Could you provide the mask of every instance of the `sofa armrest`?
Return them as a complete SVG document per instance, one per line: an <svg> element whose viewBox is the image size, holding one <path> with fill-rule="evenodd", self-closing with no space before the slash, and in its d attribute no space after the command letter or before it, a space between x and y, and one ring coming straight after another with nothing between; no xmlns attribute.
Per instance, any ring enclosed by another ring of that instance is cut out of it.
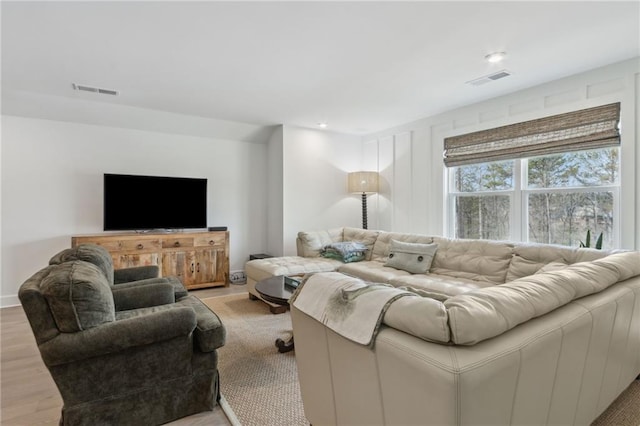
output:
<svg viewBox="0 0 640 426"><path fill-rule="evenodd" d="M144 316L116 321L76 333L62 333L54 338L39 346L42 357L47 366L54 366L119 352L131 348L168 340L182 336L186 339L190 339L192 333L196 326L196 315L193 309L186 307L181 307L153 313Z"/></svg>
<svg viewBox="0 0 640 426"><path fill-rule="evenodd" d="M156 265L144 265L146 266L133 267L114 270L114 283L117 284L146 279L151 278L157 278L159 275L159 267Z"/></svg>
<svg viewBox="0 0 640 426"><path fill-rule="evenodd" d="M116 311L121 311L141 308L174 303L175 301L175 295L173 286L165 282L151 282L140 285L132 286L113 286L112 291L114 299Z"/></svg>

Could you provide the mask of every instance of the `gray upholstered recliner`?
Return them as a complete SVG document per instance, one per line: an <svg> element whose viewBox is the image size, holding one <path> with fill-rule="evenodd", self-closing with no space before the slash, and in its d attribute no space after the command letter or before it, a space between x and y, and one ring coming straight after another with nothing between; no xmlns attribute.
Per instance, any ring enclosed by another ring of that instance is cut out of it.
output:
<svg viewBox="0 0 640 426"><path fill-rule="evenodd" d="M189 294L180 280L176 277L159 277L159 269L157 265L148 265L119 269L114 269L113 259L108 251L103 247L93 244L81 244L75 247L63 250L55 255L50 259L49 264L58 264L74 260L82 260L92 263L100 268L103 272L113 291L118 291L125 288L143 286L158 283L168 283L173 286L176 301Z"/></svg>
<svg viewBox="0 0 640 426"><path fill-rule="evenodd" d="M158 283L114 291L101 269L89 262L76 260L46 266L20 286L19 297L32 329L43 360L58 387L64 402L60 425L147 425L160 424L202 411L212 410L219 398L219 388L216 349L225 344L225 329L216 314L194 296L187 296L175 303L165 303L175 299L173 286L167 283ZM129 309L120 311L116 309L118 301ZM148 294L140 300L141 288Z"/></svg>

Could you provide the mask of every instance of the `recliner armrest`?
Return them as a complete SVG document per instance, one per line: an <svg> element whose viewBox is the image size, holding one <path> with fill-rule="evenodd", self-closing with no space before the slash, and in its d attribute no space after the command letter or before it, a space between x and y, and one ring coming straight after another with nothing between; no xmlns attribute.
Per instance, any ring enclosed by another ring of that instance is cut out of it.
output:
<svg viewBox="0 0 640 426"><path fill-rule="evenodd" d="M140 317L131 318L112 322L80 332L72 333L63 333L39 346L42 358L48 366L60 365L122 351L133 347L146 345L182 336L186 339L190 339L193 331L196 327L196 315L193 309L186 307L175 308L153 313Z"/></svg>
<svg viewBox="0 0 640 426"><path fill-rule="evenodd" d="M141 308L174 303L175 301L175 295L173 286L166 282L149 282L141 285L129 286L121 285L112 287L112 292L114 299L116 311L121 311Z"/></svg>
<svg viewBox="0 0 640 426"><path fill-rule="evenodd" d="M116 284L112 287L115 288L134 287L151 283L168 283L172 285L174 290L176 301L188 295L188 291L177 277L171 276L167 277L159 277L146 279L123 283Z"/></svg>
<svg viewBox="0 0 640 426"><path fill-rule="evenodd" d="M198 349L203 352L211 352L223 346L226 341L226 329L217 314L210 309L207 305L195 296L189 296L177 302L175 306L187 306L195 312L197 320L197 325L194 333L195 339L195 343Z"/></svg>
<svg viewBox="0 0 640 426"><path fill-rule="evenodd" d="M146 279L159 277L159 269L158 265L146 265L144 266L132 267L128 268L118 269L114 270L114 284L117 284Z"/></svg>

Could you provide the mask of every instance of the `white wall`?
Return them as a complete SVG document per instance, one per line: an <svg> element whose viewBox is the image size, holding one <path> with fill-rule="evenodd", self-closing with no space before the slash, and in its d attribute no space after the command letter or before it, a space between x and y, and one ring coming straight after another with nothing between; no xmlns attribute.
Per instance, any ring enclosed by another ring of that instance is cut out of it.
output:
<svg viewBox="0 0 640 426"><path fill-rule="evenodd" d="M283 126L278 126L271 136L268 142L268 164L267 168L268 176L268 203L266 215L267 217L267 253L273 256L282 256L284 252L283 226Z"/></svg>
<svg viewBox="0 0 640 426"><path fill-rule="evenodd" d="M361 227L361 209L360 196L347 193L347 173L361 169L363 152L360 137L293 127L283 126L283 227L284 255L296 255L296 236L299 231L318 230L347 226Z"/></svg>
<svg viewBox="0 0 640 426"><path fill-rule="evenodd" d="M447 234L444 206L444 170L442 158L444 138L547 116L615 102L621 102L622 151L621 176L621 218L620 247L640 250L640 173L635 172L640 169L640 70L640 59L636 58L545 84L386 130L364 138L364 158L367 164L376 164L385 182L378 207L379 228L396 231L408 231L436 235ZM501 84L497 81L489 84Z"/></svg>
<svg viewBox="0 0 640 426"><path fill-rule="evenodd" d="M2 199L2 280L0 284L0 305L5 306L17 303L17 291L22 282L45 265L50 257L58 251L69 246L71 235L102 232L102 175L106 172L208 178L208 225L228 225L230 232L230 270L241 270L250 253L263 251L267 244L266 228L267 184L267 145L256 143L84 124L2 115L1 195ZM178 203L188 208L189 200L159 200L158 209L165 203Z"/></svg>

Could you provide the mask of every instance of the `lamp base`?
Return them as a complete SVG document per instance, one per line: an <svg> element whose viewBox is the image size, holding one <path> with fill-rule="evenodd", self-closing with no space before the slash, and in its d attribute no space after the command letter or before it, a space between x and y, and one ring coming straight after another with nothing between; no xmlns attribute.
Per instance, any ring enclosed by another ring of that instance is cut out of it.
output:
<svg viewBox="0 0 640 426"><path fill-rule="evenodd" d="M362 192L362 228L364 229L368 229L367 218L367 202L366 193Z"/></svg>

